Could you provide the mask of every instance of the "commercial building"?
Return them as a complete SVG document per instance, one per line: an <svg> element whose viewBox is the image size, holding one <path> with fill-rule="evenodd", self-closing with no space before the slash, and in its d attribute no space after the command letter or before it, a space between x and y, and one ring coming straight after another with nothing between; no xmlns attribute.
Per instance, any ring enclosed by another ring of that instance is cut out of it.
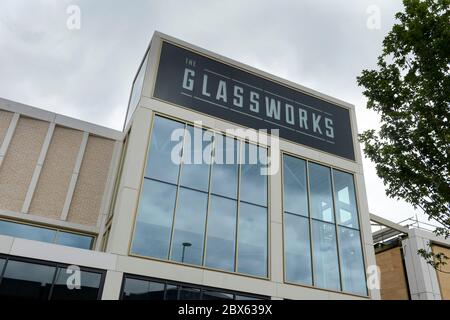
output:
<svg viewBox="0 0 450 320"><path fill-rule="evenodd" d="M443 237L439 237L432 233L433 226L415 221L408 219L400 224L389 221L375 215L371 215L371 219L374 225L382 226L381 230L376 230L373 234L377 265L380 269L380 285L381 299L386 300L450 300L450 267L448 263L436 269L426 262L424 258L417 253L419 249L430 250L435 254L442 253L450 258L450 240Z"/></svg>
<svg viewBox="0 0 450 320"><path fill-rule="evenodd" d="M367 286L367 271L376 263L366 195L354 106L160 33L155 33L134 80L124 129L120 132L3 99L0 106L0 297L31 297L41 299L89 298L94 299L380 299L379 290ZM73 266L80 267L81 287L70 290L69 285L76 270Z"/></svg>

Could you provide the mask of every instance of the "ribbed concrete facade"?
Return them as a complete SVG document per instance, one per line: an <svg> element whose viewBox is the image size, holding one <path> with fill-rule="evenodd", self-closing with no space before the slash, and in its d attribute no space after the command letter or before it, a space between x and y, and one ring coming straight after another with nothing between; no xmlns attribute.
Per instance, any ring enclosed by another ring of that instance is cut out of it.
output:
<svg viewBox="0 0 450 320"><path fill-rule="evenodd" d="M0 218L13 219L18 217L25 222L43 222L43 225L54 225L65 226L70 230L83 233L87 231L98 239L101 225L102 205L110 200L106 194L108 174L115 174L114 160L115 150L120 149L122 136L120 132L86 123L6 100L0 98L0 136L1 143L0 190Z"/></svg>

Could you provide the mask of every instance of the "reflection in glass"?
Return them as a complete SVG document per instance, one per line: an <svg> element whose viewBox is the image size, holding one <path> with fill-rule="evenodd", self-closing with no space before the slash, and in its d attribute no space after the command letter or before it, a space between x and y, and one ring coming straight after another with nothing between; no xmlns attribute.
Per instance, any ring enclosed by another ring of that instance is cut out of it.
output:
<svg viewBox="0 0 450 320"><path fill-rule="evenodd" d="M5 259L0 259L0 277L1 279L1 275L3 274L3 268L5 264Z"/></svg>
<svg viewBox="0 0 450 320"><path fill-rule="evenodd" d="M178 286L176 285L167 284L166 287L165 300L178 300Z"/></svg>
<svg viewBox="0 0 450 320"><path fill-rule="evenodd" d="M164 283L154 282L136 279L130 278L126 278L122 297L123 300L163 300L165 287Z"/></svg>
<svg viewBox="0 0 450 320"><path fill-rule="evenodd" d="M328 289L336 290L340 290L340 281L338 261L336 242L336 235L335 226L336 225L313 220L312 230L313 242L313 254L315 270L314 271L314 282L316 286Z"/></svg>
<svg viewBox="0 0 450 320"><path fill-rule="evenodd" d="M205 265L208 267L230 271L234 271L235 251L236 219L236 201L216 196L211 196L207 232L206 257Z"/></svg>
<svg viewBox="0 0 450 320"><path fill-rule="evenodd" d="M221 292L221 291L204 290L202 296L202 300L232 300L234 299L234 295L230 293Z"/></svg>
<svg viewBox="0 0 450 320"><path fill-rule="evenodd" d="M237 140L218 134L215 135L214 152L214 162L212 170L211 185L211 193L228 197L235 199L237 198L238 176L239 143Z"/></svg>
<svg viewBox="0 0 450 320"><path fill-rule="evenodd" d="M360 237L359 231L343 227L339 227L339 235L340 255L342 263L342 272L343 290L347 292L363 295L367 294L366 282Z"/></svg>
<svg viewBox="0 0 450 320"><path fill-rule="evenodd" d="M155 117L152 132L151 142L148 154L146 177L152 178L176 184L178 175L179 167L180 158L173 159L171 158L172 150L179 150L181 153L176 153L178 157L181 155L182 145L184 133L184 124L160 117ZM174 132L175 141L171 141L171 137ZM171 160L177 160L175 162Z"/></svg>
<svg viewBox="0 0 450 320"><path fill-rule="evenodd" d="M0 298L26 299L41 300L48 300L51 286L56 269L55 267L24 262L10 260L7 264L1 284L0 289Z"/></svg>
<svg viewBox="0 0 450 320"><path fill-rule="evenodd" d="M238 238L238 272L263 277L267 276L267 209L262 207L248 204L241 202L240 205L239 221Z"/></svg>
<svg viewBox="0 0 450 320"><path fill-rule="evenodd" d="M284 211L287 212L308 216L307 188L306 169L306 162L302 160L284 154L283 158L284 188Z"/></svg>
<svg viewBox="0 0 450 320"><path fill-rule="evenodd" d="M261 298L252 296L242 295L235 295L235 300L262 300Z"/></svg>
<svg viewBox="0 0 450 320"><path fill-rule="evenodd" d="M267 162L267 152L266 148L258 147L254 144L244 143L244 160L241 167L240 200L264 206L267 206L267 175L262 175L261 170Z"/></svg>
<svg viewBox="0 0 450 320"><path fill-rule="evenodd" d="M155 282L151 281L153 282L149 282L148 292L147 295L149 300L162 300L164 297L165 288L165 284L163 283Z"/></svg>
<svg viewBox="0 0 450 320"><path fill-rule="evenodd" d="M84 249L91 249L92 244L93 240L93 237L76 234L72 233L64 232L58 232L56 242L58 244L68 246Z"/></svg>
<svg viewBox="0 0 450 320"><path fill-rule="evenodd" d="M172 282L149 279L135 279L125 275L125 282L123 287L121 296L122 300L205 300L261 300L267 297L258 296L254 296L250 294L239 292L221 291L223 290L207 287L194 286L187 284L177 284Z"/></svg>
<svg viewBox="0 0 450 320"><path fill-rule="evenodd" d="M99 295L99 291L101 283L101 274L97 273L89 272L81 270L80 278L81 282L81 285L79 289L74 289L70 290L67 285L68 279L73 273L67 273L67 269L59 267L58 269L56 278L52 292L51 300L96 300Z"/></svg>
<svg viewBox="0 0 450 320"><path fill-rule="evenodd" d="M201 265L202 263L203 247L207 205L207 194L202 192L195 191L184 188L180 188L178 198L177 210L175 214L175 222L171 256L171 260L192 264Z"/></svg>
<svg viewBox="0 0 450 320"><path fill-rule="evenodd" d="M183 162L180 181L181 185L196 189L202 191L208 191L209 170L211 161L212 144L213 136L211 132L197 128L188 125L186 135L184 141Z"/></svg>
<svg viewBox="0 0 450 320"><path fill-rule="evenodd" d="M180 288L179 299L180 300L200 300L201 290L198 288L186 287L184 286Z"/></svg>
<svg viewBox="0 0 450 320"><path fill-rule="evenodd" d="M313 163L309 163L310 192L312 217L313 218L328 222L334 222L333 211L333 202L331 185L331 181L330 168L320 165Z"/></svg>
<svg viewBox="0 0 450 320"><path fill-rule="evenodd" d="M354 183L352 175L344 172L333 170L334 187L335 191L336 204L336 208L337 218L338 224L356 229L359 229L358 218L356 204Z"/></svg>
<svg viewBox="0 0 450 320"><path fill-rule="evenodd" d="M287 282L311 285L312 283L311 260L310 243L309 226L309 220L306 218L301 216L285 213L284 216L284 239L285 261L285 278Z"/></svg>
<svg viewBox="0 0 450 320"><path fill-rule="evenodd" d="M123 288L122 299L125 300L146 300L148 299L147 295L149 286L149 282L147 281L130 278L126 278L125 283Z"/></svg>
<svg viewBox="0 0 450 320"><path fill-rule="evenodd" d="M175 186L147 179L144 179L144 184L140 204L139 212L137 217L132 249L132 252L139 255L154 257L164 259L168 259L169 245L170 241L174 207L175 203L176 188Z"/></svg>
<svg viewBox="0 0 450 320"><path fill-rule="evenodd" d="M56 234L56 230L47 229L24 224L17 223L6 221L0 220L0 234L9 236L22 238L26 239L39 241L53 243L55 239Z"/></svg>

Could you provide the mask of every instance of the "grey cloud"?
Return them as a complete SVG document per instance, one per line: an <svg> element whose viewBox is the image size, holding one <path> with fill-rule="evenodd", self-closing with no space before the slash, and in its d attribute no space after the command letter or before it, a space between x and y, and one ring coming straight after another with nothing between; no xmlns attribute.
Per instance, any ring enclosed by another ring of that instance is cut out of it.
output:
<svg viewBox="0 0 450 320"><path fill-rule="evenodd" d="M349 102L356 105L359 129L376 128L379 124L373 114L365 109L365 100L356 84L355 79L362 69L374 67L384 36L392 26L394 13L402 8L401 1L364 0L246 1L184 1L176 0L154 1L135 0L131 1L81 0L65 1L35 0L3 0L0 5L0 96L117 129L122 128L133 78L153 32L159 30L210 50ZM373 165L365 161L370 210L394 220L413 215L413 209L402 202L395 206L396 212L391 212L394 201L386 198L381 181L376 177ZM81 7L81 30L71 31L66 28L67 8L71 3ZM365 10L371 5L379 5L381 16L381 30L369 30L366 26L368 15Z"/></svg>

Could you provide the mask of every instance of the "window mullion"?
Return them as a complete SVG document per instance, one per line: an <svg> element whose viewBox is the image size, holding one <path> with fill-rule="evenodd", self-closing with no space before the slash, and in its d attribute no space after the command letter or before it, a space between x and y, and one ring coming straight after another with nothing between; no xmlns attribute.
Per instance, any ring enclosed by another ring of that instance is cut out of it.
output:
<svg viewBox="0 0 450 320"><path fill-rule="evenodd" d="M308 214L307 219L308 217L309 231L310 248L311 264L311 279L312 283L311 283L314 287L315 283L315 276L314 278L315 273L314 252L313 236L312 233L313 232L312 225L311 200L310 202L310 187L309 166L309 161L306 161L305 167L306 181L307 198L308 206Z"/></svg>
<svg viewBox="0 0 450 320"><path fill-rule="evenodd" d="M185 150L185 141L187 129L187 125L185 123L184 125L184 129L183 142L181 152L180 165L179 165L176 190L175 202L173 214L172 219L172 223L170 239L169 244L169 250L167 259L170 260L171 258L172 248L174 233L174 229L177 209L179 196L180 182L182 172L184 155L185 155L184 148Z"/></svg>
<svg viewBox="0 0 450 320"><path fill-rule="evenodd" d="M336 198L335 193L334 178L333 169L330 168L331 184L333 204L334 222L335 231L336 235L336 247L338 260L339 274L340 286L340 290L343 291L343 283L342 268L342 264L340 252L340 243L338 225L337 215L336 208Z"/></svg>
<svg viewBox="0 0 450 320"><path fill-rule="evenodd" d="M215 157L216 136L216 132L212 132L213 136L211 151L211 155L209 167L208 188L207 204L205 222L205 227L203 245L202 266L205 266L206 256L207 242L208 220L210 210L211 198L212 173L214 165Z"/></svg>
<svg viewBox="0 0 450 320"><path fill-rule="evenodd" d="M236 157L238 160L238 174L237 197L236 202L237 200L236 213L236 224L235 245L235 264L234 271L237 272L238 270L238 257L239 225L240 203L241 176L243 159L243 153L242 151L245 146L245 141L241 141L237 139L238 145L238 157Z"/></svg>

